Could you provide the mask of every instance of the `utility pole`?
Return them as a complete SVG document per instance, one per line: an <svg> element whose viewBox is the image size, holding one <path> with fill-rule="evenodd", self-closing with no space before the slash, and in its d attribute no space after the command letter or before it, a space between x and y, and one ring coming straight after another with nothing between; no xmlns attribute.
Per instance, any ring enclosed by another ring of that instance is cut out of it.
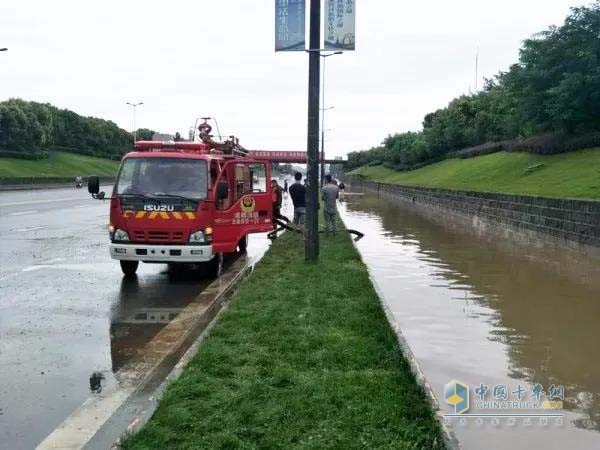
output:
<svg viewBox="0 0 600 450"><path fill-rule="evenodd" d="M319 108L320 74L320 42L321 0L310 0L310 24L309 63L308 111L307 150L307 176L308 180L307 195L307 237L305 245L305 257L307 261L317 261L319 254L318 215L318 198L319 146Z"/></svg>
<svg viewBox="0 0 600 450"><path fill-rule="evenodd" d="M477 93L478 87L478 77L479 57L479 47L477 47L477 49L475 61L475 93Z"/></svg>
<svg viewBox="0 0 600 450"><path fill-rule="evenodd" d="M330 110L336 107L326 107L328 108L323 107L321 110L321 154L320 158L321 162L320 167L320 186L322 187L324 182L325 172L325 162L324 164L325 156L325 151L324 147L325 141L325 111Z"/></svg>
<svg viewBox="0 0 600 450"><path fill-rule="evenodd" d="M324 146L324 131L325 111L334 108L325 108L325 95L326 85L325 81L326 71L325 72L326 64L326 58L336 55L343 54L342 50L327 54L319 54L323 59L322 87L322 101L321 105L322 109L321 131L321 165L320 184L322 188L325 172L325 166L324 162L325 157Z"/></svg>
<svg viewBox="0 0 600 450"><path fill-rule="evenodd" d="M134 145L137 139L136 117L136 110L137 106L143 105L143 102L134 103L126 102L127 105L132 106L133 110L133 131Z"/></svg>

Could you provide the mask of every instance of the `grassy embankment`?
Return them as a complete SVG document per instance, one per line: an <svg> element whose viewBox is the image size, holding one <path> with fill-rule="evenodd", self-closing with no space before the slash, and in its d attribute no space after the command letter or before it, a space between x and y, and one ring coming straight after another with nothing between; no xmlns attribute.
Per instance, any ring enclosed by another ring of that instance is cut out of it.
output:
<svg viewBox="0 0 600 450"><path fill-rule="evenodd" d="M382 166L362 167L350 173L361 174L375 181L408 185L415 185L450 189L534 195L550 197L600 199L600 149L589 149L554 155L539 155L527 153L512 153L502 152L466 159L450 159L409 172L397 172Z"/></svg>
<svg viewBox="0 0 600 450"><path fill-rule="evenodd" d="M115 176L120 162L105 159L92 157L70 153L60 152L52 152L47 159L35 160L28 160L12 158L0 158L0 178L34 178L69 177L94 175L103 176Z"/></svg>
<svg viewBox="0 0 600 450"><path fill-rule="evenodd" d="M320 261L315 264L304 263L304 243L298 235L287 233L277 240L233 298L232 302L181 377L169 387L154 416L142 431L125 442L124 449L191 448L405 448L429 449L443 448L438 423L399 349L394 333L389 326L365 267L347 235L343 234L332 238L323 237Z"/></svg>

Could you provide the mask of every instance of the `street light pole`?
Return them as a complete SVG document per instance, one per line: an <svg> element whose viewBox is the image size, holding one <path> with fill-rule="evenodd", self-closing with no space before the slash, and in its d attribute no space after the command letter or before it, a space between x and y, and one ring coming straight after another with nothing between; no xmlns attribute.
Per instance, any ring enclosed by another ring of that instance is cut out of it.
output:
<svg viewBox="0 0 600 450"><path fill-rule="evenodd" d="M136 136L137 136L136 121L136 107L145 104L142 102L134 103L126 102L127 105L132 106L133 110L133 131L134 145L137 139Z"/></svg>
<svg viewBox="0 0 600 450"><path fill-rule="evenodd" d="M321 110L322 114L321 119L322 117L321 124L321 162L320 171L321 169L320 178L320 186L322 187L324 182L325 172L325 162L324 164L325 156L324 144L325 140L325 111L335 109L335 107L326 107L328 108L323 107ZM323 102L324 100L324 94L323 96Z"/></svg>
<svg viewBox="0 0 600 450"><path fill-rule="evenodd" d="M320 55L319 51L320 45L321 0L310 0L310 30L309 55L308 111L307 148L307 173L308 177L307 196L307 234L305 246L305 257L307 261L317 261L319 253L318 217L319 134L319 121Z"/></svg>
<svg viewBox="0 0 600 450"><path fill-rule="evenodd" d="M322 103L321 132L321 148L320 183L321 187L323 186L325 174L325 165L324 161L325 157L324 146L324 133L325 111L333 108L325 108L325 93L326 85L325 81L326 71L326 58L336 55L343 54L342 50L327 54L319 54L323 58L322 81Z"/></svg>

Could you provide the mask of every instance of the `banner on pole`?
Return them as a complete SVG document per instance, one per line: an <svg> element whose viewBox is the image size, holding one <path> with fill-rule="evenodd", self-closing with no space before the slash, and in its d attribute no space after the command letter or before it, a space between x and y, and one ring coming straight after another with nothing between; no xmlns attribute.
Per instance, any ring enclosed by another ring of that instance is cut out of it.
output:
<svg viewBox="0 0 600 450"><path fill-rule="evenodd" d="M355 51L355 24L356 0L326 0L325 21L325 49L335 51L339 50L350 51Z"/></svg>
<svg viewBox="0 0 600 450"><path fill-rule="evenodd" d="M305 0L275 0L275 51L305 51Z"/></svg>

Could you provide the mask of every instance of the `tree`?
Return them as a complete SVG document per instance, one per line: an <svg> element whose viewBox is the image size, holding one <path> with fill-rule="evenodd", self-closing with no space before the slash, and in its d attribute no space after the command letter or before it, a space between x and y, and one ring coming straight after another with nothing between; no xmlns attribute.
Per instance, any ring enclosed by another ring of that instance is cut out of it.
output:
<svg viewBox="0 0 600 450"><path fill-rule="evenodd" d="M152 140L153 135L156 133L155 131L147 128L138 128L136 132L136 138L139 140Z"/></svg>

